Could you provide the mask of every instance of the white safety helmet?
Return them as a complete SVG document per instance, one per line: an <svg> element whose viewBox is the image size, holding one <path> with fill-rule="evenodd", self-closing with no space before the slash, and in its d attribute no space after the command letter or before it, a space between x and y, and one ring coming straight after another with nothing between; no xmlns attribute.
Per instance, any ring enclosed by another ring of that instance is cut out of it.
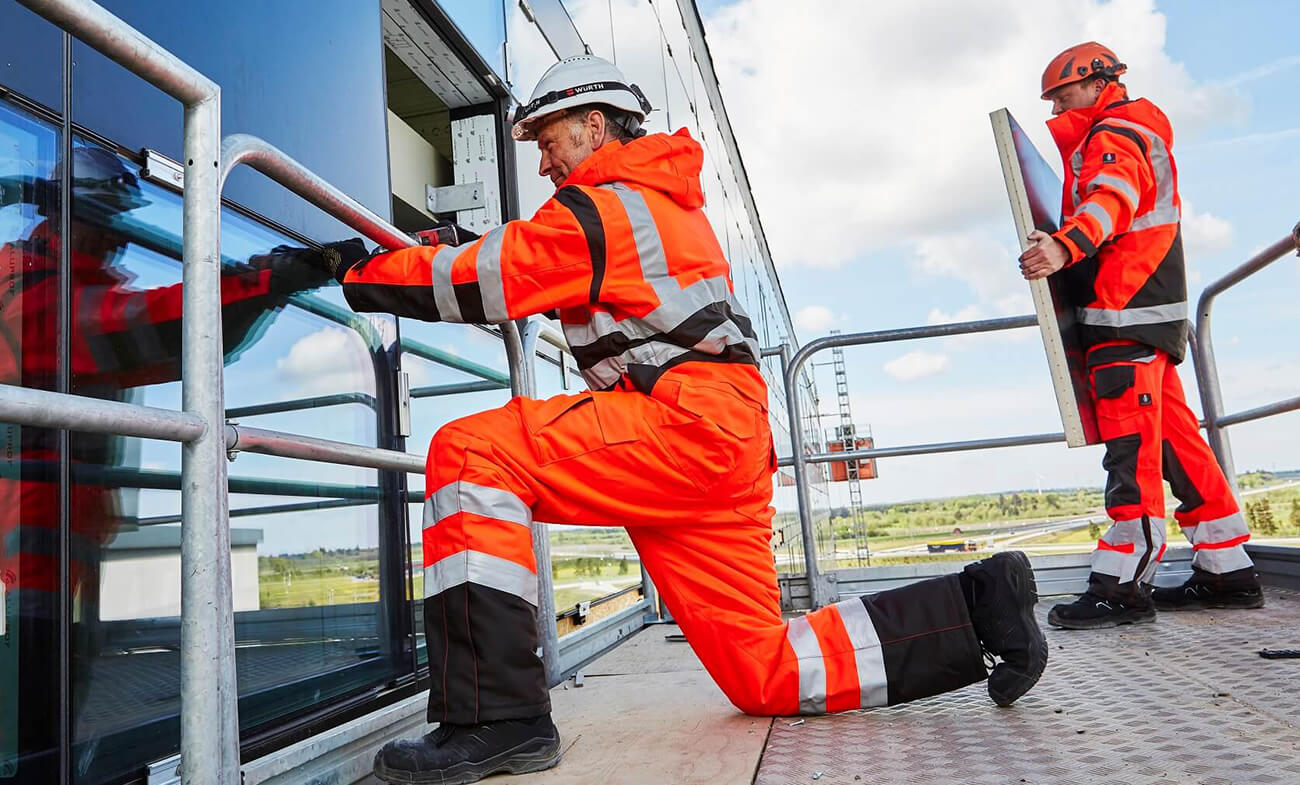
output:
<svg viewBox="0 0 1300 785"><path fill-rule="evenodd" d="M534 140L543 119L557 112L589 104L602 104L627 114L630 118L623 128L634 137L652 108L638 85L629 83L617 66L602 58L592 55L579 55L563 59L548 69L539 81L528 103L515 108L511 114L512 137L521 142Z"/></svg>

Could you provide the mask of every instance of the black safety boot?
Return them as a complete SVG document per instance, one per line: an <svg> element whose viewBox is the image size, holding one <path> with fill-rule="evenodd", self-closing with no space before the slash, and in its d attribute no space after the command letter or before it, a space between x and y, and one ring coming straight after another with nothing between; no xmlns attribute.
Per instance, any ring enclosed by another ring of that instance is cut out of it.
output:
<svg viewBox="0 0 1300 785"><path fill-rule="evenodd" d="M1080 630L1110 628L1130 624L1150 623L1156 620L1156 610L1146 592L1140 592L1124 600L1104 597L1090 589L1071 603L1058 604L1051 609L1048 616L1049 624L1066 629Z"/></svg>
<svg viewBox="0 0 1300 785"><path fill-rule="evenodd" d="M988 693L998 706L1008 706L1032 688L1042 675L1048 659L1047 642L1035 619L1033 610L1037 599L1036 585L1029 561L1021 551L999 553L963 568L963 588L970 586L970 607L972 623L983 649L1003 660L992 667L988 680Z"/></svg>
<svg viewBox="0 0 1300 785"><path fill-rule="evenodd" d="M457 725L443 724L421 738L389 742L375 755L374 776L386 783L415 783L433 785L464 785L497 773L520 774L548 769L559 763L561 755L558 731L548 714L532 719L494 721L476 725Z"/></svg>
<svg viewBox="0 0 1300 785"><path fill-rule="evenodd" d="M1216 574L1194 567L1192 576L1181 586L1155 589L1152 596L1155 607L1161 611L1200 610L1210 608L1243 609L1262 608L1266 601L1257 575L1252 567L1221 574Z"/></svg>

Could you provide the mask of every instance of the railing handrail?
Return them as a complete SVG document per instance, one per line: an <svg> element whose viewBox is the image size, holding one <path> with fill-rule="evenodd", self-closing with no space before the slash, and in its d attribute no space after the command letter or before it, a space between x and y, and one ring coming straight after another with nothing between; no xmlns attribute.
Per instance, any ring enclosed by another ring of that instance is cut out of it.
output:
<svg viewBox="0 0 1300 785"><path fill-rule="evenodd" d="M1223 429L1225 425L1247 421L1300 408L1300 397L1229 415L1224 415L1221 385L1212 340L1211 314L1214 303L1220 294L1270 265L1290 252L1300 253L1300 223L1289 235L1273 243L1205 287L1198 299L1194 332L1196 339L1193 349L1194 368L1203 411L1207 440L1235 494L1239 495L1230 441Z"/></svg>

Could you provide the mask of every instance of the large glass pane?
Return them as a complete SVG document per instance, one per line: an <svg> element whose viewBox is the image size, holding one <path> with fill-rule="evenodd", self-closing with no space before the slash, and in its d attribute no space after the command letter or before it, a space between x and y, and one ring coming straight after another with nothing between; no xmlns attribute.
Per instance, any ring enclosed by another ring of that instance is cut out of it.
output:
<svg viewBox="0 0 1300 785"><path fill-rule="evenodd" d="M516 3L511 3L506 12L510 47L509 80L515 96L526 102L543 74L557 59L540 31ZM528 218L556 191L549 179L539 176L540 155L535 142L514 142L516 155L516 174L521 217Z"/></svg>
<svg viewBox="0 0 1300 785"><path fill-rule="evenodd" d="M60 527L58 473L59 450L54 431L0 422L0 780L25 784L50 783L57 776L59 621L59 555ZM56 130L0 102L0 286L0 383L48 390L55 389L57 317L61 284L56 160L60 136Z"/></svg>
<svg viewBox="0 0 1300 785"><path fill-rule="evenodd" d="M619 67L628 79L640 86L653 109L646 122L648 132L668 132L667 101L664 54L655 9L645 0L610 0L614 41Z"/></svg>
<svg viewBox="0 0 1300 785"><path fill-rule="evenodd" d="M444 10L481 56L498 74L505 75L505 47L506 33L504 5L518 5L506 0L438 0L438 5Z"/></svg>
<svg viewBox="0 0 1300 785"><path fill-rule="evenodd" d="M381 551L380 476L373 470L292 461L245 453L230 467L231 539L241 726L249 730L337 697L389 682L408 662L391 623L403 600L402 563ZM180 449L176 444L93 434L70 435L73 486L69 489L73 572L73 751L77 781L98 783L175 752L178 741L180 612ZM239 424L369 445L379 442L379 408L386 404L385 337L395 333L392 320L355 317L343 304L338 289L308 262L268 251L289 239L227 209L222 216L222 335L225 347L227 415ZM181 196L138 179L137 167L100 147L78 141L73 154L71 359L72 393L173 409L180 406L181 271L179 261Z"/></svg>

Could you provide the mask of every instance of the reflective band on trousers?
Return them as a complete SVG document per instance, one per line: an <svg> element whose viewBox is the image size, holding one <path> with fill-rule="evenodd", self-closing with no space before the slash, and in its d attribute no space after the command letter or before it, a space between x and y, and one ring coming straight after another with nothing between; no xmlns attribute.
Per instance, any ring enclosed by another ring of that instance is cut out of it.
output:
<svg viewBox="0 0 1300 785"><path fill-rule="evenodd" d="M1183 531L1194 545L1219 543L1230 540L1249 533L1248 526L1240 511L1217 519L1202 521L1197 524L1190 523L1183 526Z"/></svg>
<svg viewBox="0 0 1300 785"><path fill-rule="evenodd" d="M425 500L423 515L423 528L428 529L447 517L460 512L465 512L498 520L529 526L532 521L531 509L516 495L508 491L457 480L442 486Z"/></svg>
<svg viewBox="0 0 1300 785"><path fill-rule="evenodd" d="M1081 308L1077 309L1077 318L1082 323L1095 326L1110 327L1124 327L1180 321L1187 319L1187 301L1182 301L1160 305L1121 309Z"/></svg>
<svg viewBox="0 0 1300 785"><path fill-rule="evenodd" d="M888 689L882 649L877 632L861 599L855 598L838 603L834 606L852 645L860 694L859 706L862 708L888 706ZM801 714L821 714L826 712L827 690L827 669L820 641L806 616L793 618L787 627L787 638L797 657L799 673L799 709Z"/></svg>
<svg viewBox="0 0 1300 785"><path fill-rule="evenodd" d="M538 586L536 574L528 568L506 559L477 551L467 550L450 555L431 565L424 568L424 597L429 598L460 585L469 583L494 589L520 598L536 607L538 602Z"/></svg>
<svg viewBox="0 0 1300 785"><path fill-rule="evenodd" d="M1149 518L1149 528L1144 528L1143 518L1116 521L1103 536L1091 558L1091 568L1093 572L1116 577L1121 584L1138 579L1149 582L1157 567L1157 556L1165 543L1165 520L1161 518ZM1145 558L1142 575L1137 575L1137 569ZM1147 539L1148 532L1150 537L1150 550Z"/></svg>

